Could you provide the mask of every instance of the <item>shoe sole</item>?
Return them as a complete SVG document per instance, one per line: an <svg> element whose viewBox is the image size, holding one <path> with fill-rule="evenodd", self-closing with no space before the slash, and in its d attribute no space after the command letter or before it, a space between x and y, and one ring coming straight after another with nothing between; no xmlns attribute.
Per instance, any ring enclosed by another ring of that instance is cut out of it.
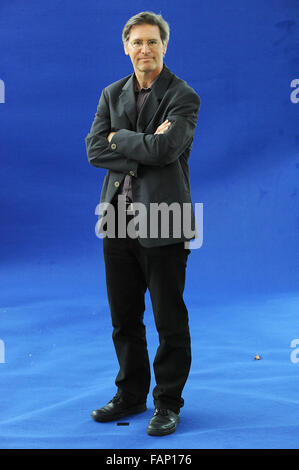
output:
<svg viewBox="0 0 299 470"><path fill-rule="evenodd" d="M176 424L171 428L164 431L163 430L147 429L147 434L153 436L163 436L171 434L175 432L178 424L179 424L180 420L178 420Z"/></svg>
<svg viewBox="0 0 299 470"><path fill-rule="evenodd" d="M138 414L147 410L147 408L145 404L140 405L136 406L129 408L121 412L116 415L111 416L93 417L95 416L91 415L92 419L96 421L97 422L109 422L117 420L126 417L126 416Z"/></svg>

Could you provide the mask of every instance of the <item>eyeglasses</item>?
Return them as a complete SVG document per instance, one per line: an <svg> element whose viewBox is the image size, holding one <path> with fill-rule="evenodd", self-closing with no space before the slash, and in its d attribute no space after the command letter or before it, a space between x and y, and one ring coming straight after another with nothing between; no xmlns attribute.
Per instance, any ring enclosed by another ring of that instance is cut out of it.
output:
<svg viewBox="0 0 299 470"><path fill-rule="evenodd" d="M153 49L157 48L160 42L160 41L155 39L151 39L151 40L146 41L147 46L151 49ZM143 41L138 39L136 39L129 43L134 49L138 49L143 47Z"/></svg>

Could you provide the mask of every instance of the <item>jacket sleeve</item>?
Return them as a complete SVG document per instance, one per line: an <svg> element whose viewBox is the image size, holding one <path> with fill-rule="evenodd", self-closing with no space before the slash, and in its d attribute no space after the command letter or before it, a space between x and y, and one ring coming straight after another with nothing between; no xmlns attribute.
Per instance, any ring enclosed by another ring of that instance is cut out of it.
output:
<svg viewBox="0 0 299 470"><path fill-rule="evenodd" d="M152 134L140 133L124 129L119 130L113 137L109 146L128 158L132 158L143 165L159 166L163 167L177 160L184 151L191 147L197 122L197 117L200 105L200 98L194 91L188 92L179 98L169 110L166 117L172 123L168 131L163 134Z"/></svg>
<svg viewBox="0 0 299 470"><path fill-rule="evenodd" d="M105 90L103 90L97 107L97 111L89 133L85 139L87 155L89 163L96 167L99 167L126 174L134 173L134 176L137 176L138 162L132 160L129 155L125 156L118 152L112 150L107 138L110 132L112 131L111 126L110 113L108 103L105 94Z"/></svg>

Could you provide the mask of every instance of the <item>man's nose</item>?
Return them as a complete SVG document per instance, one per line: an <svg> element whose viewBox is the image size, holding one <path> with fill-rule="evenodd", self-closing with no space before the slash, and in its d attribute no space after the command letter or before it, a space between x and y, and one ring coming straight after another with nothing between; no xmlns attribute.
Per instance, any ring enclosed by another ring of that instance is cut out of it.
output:
<svg viewBox="0 0 299 470"><path fill-rule="evenodd" d="M144 42L142 46L141 51L143 53L147 53L145 52L150 51L150 46L146 43L148 42Z"/></svg>

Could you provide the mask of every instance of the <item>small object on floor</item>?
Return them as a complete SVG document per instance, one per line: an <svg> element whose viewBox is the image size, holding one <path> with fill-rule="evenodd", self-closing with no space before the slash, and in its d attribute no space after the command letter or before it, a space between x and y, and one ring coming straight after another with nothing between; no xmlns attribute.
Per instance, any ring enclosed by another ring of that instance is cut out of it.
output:
<svg viewBox="0 0 299 470"><path fill-rule="evenodd" d="M131 423L127 422L118 422L117 425L120 426L127 426Z"/></svg>

